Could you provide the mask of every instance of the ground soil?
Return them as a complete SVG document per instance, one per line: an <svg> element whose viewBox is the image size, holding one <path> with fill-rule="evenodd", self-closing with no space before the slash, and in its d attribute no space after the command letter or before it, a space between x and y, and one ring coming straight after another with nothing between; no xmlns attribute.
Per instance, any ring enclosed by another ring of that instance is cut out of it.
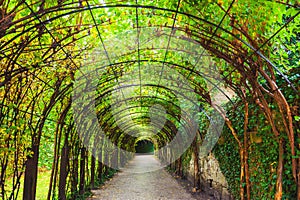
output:
<svg viewBox="0 0 300 200"><path fill-rule="evenodd" d="M90 200L194 200L198 199L209 200L213 200L213 198L200 192L192 193L192 188L187 181L173 176L163 168L158 160L152 155L137 155L122 169L110 180L105 183L102 187L96 190L92 190L93 196L87 199Z"/></svg>

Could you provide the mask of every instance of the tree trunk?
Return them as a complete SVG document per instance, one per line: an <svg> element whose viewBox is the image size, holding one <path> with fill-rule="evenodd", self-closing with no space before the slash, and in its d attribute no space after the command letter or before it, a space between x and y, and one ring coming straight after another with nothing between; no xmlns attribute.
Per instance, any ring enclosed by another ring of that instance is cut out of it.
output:
<svg viewBox="0 0 300 200"><path fill-rule="evenodd" d="M89 167L89 160L88 162L89 157L89 153L87 150L85 153L85 171L84 169L85 177L85 183L90 183L90 175L89 172L90 174Z"/></svg>
<svg viewBox="0 0 300 200"><path fill-rule="evenodd" d="M298 169L297 176L297 199L300 199L300 169ZM298 158L298 166L300 166L300 158Z"/></svg>
<svg viewBox="0 0 300 200"><path fill-rule="evenodd" d="M51 174L50 177L50 181L48 191L47 200L51 200L52 189L53 187L53 181L55 170L57 165L56 164L58 160L58 150L57 146L58 134L55 134L54 145L54 156L52 164ZM56 132L57 133L58 131L58 127L57 125Z"/></svg>
<svg viewBox="0 0 300 200"><path fill-rule="evenodd" d="M97 173L98 171L97 177L99 181L102 181L103 165L102 163L99 159L98 161L98 166Z"/></svg>
<svg viewBox="0 0 300 200"><path fill-rule="evenodd" d="M38 169L39 147L42 134L42 131L46 120L49 114L49 113L53 107L55 105L57 96L60 94L59 88L60 88L62 81L63 80L58 79L56 83L56 87L54 92L51 97L48 104L44 108L41 116L36 125L35 129L33 130L32 141L32 147L31 149L33 153L32 157L28 158L25 165L26 166L25 170L23 200L32 200L36 198L36 193L37 179Z"/></svg>
<svg viewBox="0 0 300 200"><path fill-rule="evenodd" d="M200 183L199 179L200 181L199 172L199 155L197 143L197 139L196 137L193 145L194 147L193 155L194 153L194 186L195 190L198 189L200 189Z"/></svg>
<svg viewBox="0 0 300 200"><path fill-rule="evenodd" d="M102 150L103 146L103 141L100 142L99 151L97 152L98 154L98 160L97 158L98 162L98 167L97 171L98 175L97 176L99 181L102 181L103 169L103 148Z"/></svg>
<svg viewBox="0 0 300 200"><path fill-rule="evenodd" d="M68 142L67 138L65 138L66 141L63 148L62 149L61 157L60 170L59 188L59 197L58 195L59 200L66 200L66 181L68 173L67 172L67 164L69 161L69 156L68 158L69 153Z"/></svg>
<svg viewBox="0 0 300 200"><path fill-rule="evenodd" d="M244 163L244 152L242 148L240 148L240 162L241 166L240 173L240 199L243 200L244 200L244 177L245 179L244 175L245 177L244 173L245 169L244 171L245 168Z"/></svg>
<svg viewBox="0 0 300 200"><path fill-rule="evenodd" d="M244 101L245 107L244 127L244 164L245 176L246 188L247 200L250 200L251 198L251 192L250 177L249 173L248 156L248 132L249 114L249 106L245 96ZM243 94L245 95L245 93Z"/></svg>
<svg viewBox="0 0 300 200"><path fill-rule="evenodd" d="M283 140L281 139L279 139L279 156L278 161L277 172L276 189L275 200L281 200L282 198L282 191L283 193L282 186L282 181L283 163L284 157L283 159L284 153L284 147Z"/></svg>
<svg viewBox="0 0 300 200"><path fill-rule="evenodd" d="M104 153L104 157L105 161L104 159L105 166L105 170L104 173L106 177L109 175L109 170L110 166L109 168L110 164L109 166L110 163L109 152L106 152L104 149L105 155Z"/></svg>
<svg viewBox="0 0 300 200"><path fill-rule="evenodd" d="M38 166L39 148L39 144L36 144L34 141L31 149L33 154L32 157L28 158L25 165L26 165L25 176L24 181L24 185L23 200L34 200L36 197L36 186L37 182Z"/></svg>
<svg viewBox="0 0 300 200"><path fill-rule="evenodd" d="M182 166L182 163L181 158L182 160L181 156L176 160L178 161L176 173L178 176L182 176L181 170Z"/></svg>
<svg viewBox="0 0 300 200"><path fill-rule="evenodd" d="M95 164L96 160L93 154L91 156L91 188L94 189L95 187Z"/></svg>
<svg viewBox="0 0 300 200"><path fill-rule="evenodd" d="M77 198L75 196L76 193L75 192L77 191L78 179L78 156L80 156L76 153L77 154L73 155L74 158L73 163L72 176L71 189L72 195L73 193L72 199L73 199Z"/></svg>
<svg viewBox="0 0 300 200"><path fill-rule="evenodd" d="M82 147L81 150L80 165L80 175L79 190L79 194L82 195L85 193L85 157L86 151L84 147Z"/></svg>

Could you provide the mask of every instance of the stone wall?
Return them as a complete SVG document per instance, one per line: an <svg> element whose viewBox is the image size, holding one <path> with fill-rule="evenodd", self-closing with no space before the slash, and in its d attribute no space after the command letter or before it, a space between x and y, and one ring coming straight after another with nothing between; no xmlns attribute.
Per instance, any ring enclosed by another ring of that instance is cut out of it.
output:
<svg viewBox="0 0 300 200"><path fill-rule="evenodd" d="M224 200L229 199L233 199L230 195L228 189L228 184L225 177L221 172L219 164L217 160L212 153L207 156L208 157L201 158L199 162L200 172L200 190L202 190L213 196L217 199L221 199ZM189 168L187 174L188 179L192 182L194 181L194 158L192 157Z"/></svg>

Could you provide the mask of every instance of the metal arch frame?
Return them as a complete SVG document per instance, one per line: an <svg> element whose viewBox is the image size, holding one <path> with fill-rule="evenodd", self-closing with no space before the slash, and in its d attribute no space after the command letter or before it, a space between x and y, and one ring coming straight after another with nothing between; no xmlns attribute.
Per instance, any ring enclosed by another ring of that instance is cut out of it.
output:
<svg viewBox="0 0 300 200"><path fill-rule="evenodd" d="M197 105L196 103L191 100L182 93L174 90L172 89L167 88L167 87L155 84L142 84L142 86L156 87L159 88L166 89L164 90L175 92L173 93L178 94L183 97L184 97L195 105ZM129 85L123 86L119 88L114 89L106 91L104 95L105 95L116 90L116 89L120 89L134 87L139 86L139 84L131 84ZM98 99L103 97L102 94L100 98L100 96L95 99L98 100ZM126 99L125 96L124 99ZM155 94L154 97L155 99Z"/></svg>
<svg viewBox="0 0 300 200"><path fill-rule="evenodd" d="M108 124L107 121L102 124L106 126L104 127L108 127L106 131L113 132L114 134L107 134L108 138L111 139L115 140L115 138L118 138L124 135L124 132L118 129L120 128L114 123L112 124ZM168 126L166 127L164 127L160 130L164 131L162 133L168 137L166 138L171 138L172 136L171 132L172 130L172 128ZM135 125L129 124L131 126L127 127L130 128L134 126ZM127 137L135 138L137 137L131 136L130 135ZM170 129L170 130L165 129L167 128ZM118 134L115 134L116 132ZM156 123L155 125L157 125Z"/></svg>
<svg viewBox="0 0 300 200"><path fill-rule="evenodd" d="M97 116L101 115L105 115L106 112L108 112L108 108L103 108L105 109L101 109L100 114L98 111ZM146 86L149 86L163 88L169 90L171 89L162 86L150 84L146 84ZM175 106L176 106L173 102L167 101L165 99L157 97L155 97L155 99L159 99L163 101L161 102L166 102L170 103ZM103 98L103 96L110 93L110 92L114 91L114 89L112 90L106 91L104 95L103 92L102 95L96 98L97 101L97 98ZM210 117L208 115L203 108L200 108L201 112L204 112L205 116L211 121ZM128 101L128 99L134 99L137 97L131 97L126 99L120 100L123 101ZM172 117L181 124L181 122L174 116L170 114L171 118ZM110 116L106 121L111 121L111 118L114 116ZM132 108L127 106L126 109L122 109L125 110L131 109ZM111 126L117 122L113 121L112 120L112 124L109 126ZM151 98L153 98L153 96L147 96L145 97ZM133 85L128 85L130 86L124 86L126 87L130 87ZM176 92L181 95L183 94L181 93L180 93ZM108 88L112 88L110 87L108 86ZM115 104L111 104L109 105L113 105ZM144 99L145 96L143 96ZM126 123L126 122L127 121L123 122ZM139 85L134 85L137 86ZM145 107L147 107L146 105ZM121 112L122 110L121 111L118 112ZM125 115L124 117L126 117Z"/></svg>
<svg viewBox="0 0 300 200"><path fill-rule="evenodd" d="M124 111L129 110L127 109L139 108L139 106L135 105L136 106L131 106L127 108L119 110L118 112L112 114L119 114L123 112ZM180 120L176 117L173 116L176 116L176 113L168 113L167 111L167 115L168 115L175 118L176 120ZM105 109L104 111L98 114L99 115L103 114L105 115L108 110L109 109ZM143 106L143 108L149 108L150 106L151 105L147 105ZM160 110L156 108L155 108L153 109ZM146 112L142 112L140 113L144 113Z"/></svg>
<svg viewBox="0 0 300 200"><path fill-rule="evenodd" d="M156 122L153 123L155 127L160 128L160 131L156 133L151 130L150 131L156 135L159 134L163 135L169 139L170 140L172 140L173 137L175 137L174 132L174 127L176 127L173 123L168 120L167 121L165 126L161 128ZM131 124L128 124L126 123L128 122L124 121L124 124L126 124L128 129L129 129L135 126L136 125ZM184 128L187 133L189 131L189 127L185 125L181 126ZM134 137L137 139L140 137ZM133 118L136 119L138 118ZM123 132L122 134L124 134Z"/></svg>
<svg viewBox="0 0 300 200"><path fill-rule="evenodd" d="M181 118L182 120L182 116L181 115L180 119L178 118L173 116L174 115L169 114L169 116L174 117L167 120L170 121L171 119L175 119L175 121L176 121L180 124L185 127L185 124L181 122L180 121ZM123 115L119 120L123 123L121 124L127 124L128 121L124 120L126 121L122 122L123 119L126 119L127 116ZM134 115L139 114L143 114L148 112L144 112L140 111L141 112L135 112ZM124 110L127 110L135 107L131 107L127 109ZM133 118L135 119L139 119L139 117L135 117L137 118ZM113 124L117 123L115 122L117 121L113 121ZM187 120L183 118L185 122ZM143 118L145 118L144 116ZM156 119L155 121L157 121Z"/></svg>
<svg viewBox="0 0 300 200"><path fill-rule="evenodd" d="M257 54L261 57L267 62L277 71L276 68L276 66L271 64L271 62L269 62L269 60L260 53L259 50L259 49L263 46L259 46L261 47L257 49L253 48L251 48L251 47L247 45L249 47L253 50L253 53L251 54ZM276 32L272 37L274 37L279 31L280 33L280 30ZM294 85L292 84L288 81L289 85L290 83L292 87ZM243 43L246 45L246 44L244 41ZM282 74L280 71L279 73L282 75ZM299 13L298 11L297 16ZM282 29L284 27L283 25ZM107 7L106 5L105 7ZM286 78L285 76L284 78ZM22 33L23 35L23 32Z"/></svg>
<svg viewBox="0 0 300 200"><path fill-rule="evenodd" d="M48 29L45 24L37 14L37 13L32 10L32 9L26 1L24 1L24 3L28 8L34 15L34 16L46 30L46 31L50 36L58 45L64 53L70 60L76 68L77 69L80 71L80 69L72 58L72 56L67 53L63 46L62 46L58 43L57 42L56 38L54 36ZM1 46L0 48L1 50Z"/></svg>
<svg viewBox="0 0 300 200"><path fill-rule="evenodd" d="M175 126L171 121L169 120L166 121L166 126L160 129L161 131L154 135L160 134L164 135L169 139L173 139L171 138L175 136L172 133ZM108 134L108 137L111 139L118 138L122 135L124 135L124 132L122 131L118 131L119 136L118 134L117 136L114 134ZM115 131L120 129L119 128L115 123L111 124L109 124L106 122L105 121L106 126L104 127L115 127L111 130ZM123 124L127 124L127 128L129 129L135 126L134 124L128 123L126 122L128 121L124 121ZM156 123L154 123L155 127L158 127L158 124ZM140 137L129 136L137 139ZM187 130L187 127L183 125L186 130ZM172 125L174 126L173 129L171 125Z"/></svg>
<svg viewBox="0 0 300 200"><path fill-rule="evenodd" d="M164 62L170 65L176 66L177 67L182 68L188 71L190 71L190 73L194 73L196 76L200 76L210 83L211 84L221 92L232 104L234 104L230 98L229 98L227 94L225 94L223 90L216 85L216 84L211 82L210 80L206 78L207 74L201 73L203 72L194 71L188 67L186 67L182 65L176 63L166 62ZM120 62L108 65L106 65L100 68L110 67L108 66L113 66L126 63L135 63L138 61L134 60L132 60L128 61ZM160 63L163 61L156 60L150 59L152 60L142 59L144 60L140 60L140 62L155 62ZM103 93L103 96L109 92L111 92L114 90L110 90ZM206 99L202 94L201 96L209 102L209 99ZM111 79L104 81L106 82L116 78L111 78ZM199 88L199 85L193 85L197 88ZM108 84L107 89L111 87ZM102 92L106 90L101 90Z"/></svg>
<svg viewBox="0 0 300 200"><path fill-rule="evenodd" d="M23 68L21 65L14 60L11 61L13 62L19 66L21 67L19 68ZM52 55L51 53L51 56L48 57L53 57L53 55L57 53L58 52L59 52L58 50L56 53L55 51ZM3 54L5 58L6 57L10 59L7 55ZM27 69L22 70L25 71L29 71L29 69L25 68ZM83 36L83 37L87 37L85 36L87 35ZM38 36L33 37L35 38ZM223 40L225 39L223 38L222 38ZM79 55L78 53L77 57ZM178 30L181 31L183 30ZM231 53L233 53L232 51Z"/></svg>
<svg viewBox="0 0 300 200"><path fill-rule="evenodd" d="M185 69L185 70L189 71L197 76L199 76L201 77L214 86L218 90L234 105L234 104L230 97L226 94L224 92L217 84L213 83L208 79L206 78L207 74L201 73L203 72L195 71L190 68L180 64L169 62L167 62L165 61L166 64L175 66L179 68ZM102 66L104 67L102 68L113 66L122 64L127 63L135 63L138 61L136 60L132 60L128 61L120 62L109 65ZM139 61L142 62L148 62L161 63L164 61L149 59L150 60L144 59L143 59ZM194 86L199 88L199 85L196 85ZM110 90L110 91L104 93L107 93L112 91L114 90ZM203 95L202 97L205 99ZM206 100L208 100L207 98Z"/></svg>
<svg viewBox="0 0 300 200"><path fill-rule="evenodd" d="M71 88L71 84L68 85L64 88L60 92L58 96L58 98L56 98L55 105L60 99L61 101L60 97L65 95L69 93L70 91L69 89ZM29 111L18 108L13 108L16 110L19 112L20 112L31 115L37 117L42 118L43 116L41 114L31 113ZM59 121L51 119L52 118L46 118L47 121L49 121L59 124ZM0 106L2 106L8 108L9 108L9 106L5 104L1 103L0 102ZM62 123L65 124L65 123L66 122Z"/></svg>
<svg viewBox="0 0 300 200"><path fill-rule="evenodd" d="M182 124L179 119L177 119L174 115L170 114L168 114L179 123L183 125L185 128L185 124ZM205 110L202 110L202 111L206 117L207 117L210 122L211 122L211 120L207 113L206 114ZM105 114L108 110L107 108L105 109L100 113L97 114L99 115L101 114L105 115ZM123 110L127 110L133 108L133 107L137 107L139 106L135 106L131 107L127 107L124 109L118 112L122 112ZM106 120L104 121L107 121L104 123L109 124L106 122L110 121L111 121L110 119L114 116L112 115ZM111 123L110 126L113 126L116 122L117 121L112 121L112 125ZM166 102L166 100L161 98L159 99L164 100L162 101ZM168 103L174 104L173 103L173 102L168 101ZM152 98L152 96L147 96L150 98ZM128 122L126 121L124 122L123 123L123 124ZM121 117L124 118L128 116L126 116ZM150 106L146 106L144 107L148 107ZM131 127L134 126L133 124ZM169 120L168 120L168 121L172 122ZM156 98L158 98L157 96Z"/></svg>
<svg viewBox="0 0 300 200"><path fill-rule="evenodd" d="M129 122L125 120L121 122L122 126L124 124L126 124L125 128L128 129L130 129L136 126L135 124L129 123L127 123ZM167 125L166 129L164 126L162 129L166 130L171 137L172 135L171 127L167 124ZM157 121L152 121L154 122L153 125L157 128L159 128L159 123L158 125ZM136 120L140 119L140 117L139 117L135 117L131 119ZM154 132L152 131L154 130L150 129L151 132ZM137 114L139 113L134 113ZM168 119L167 121L169 121ZM166 133L165 131L164 133ZM168 130L169 129L171 130Z"/></svg>
<svg viewBox="0 0 300 200"><path fill-rule="evenodd" d="M97 113L97 116L102 115L106 115L104 114L108 112L108 108L104 108L106 109L101 109L103 110L99 113ZM171 101L166 101L166 100L162 98L157 97L154 99L158 99L164 102L167 102L175 106L177 106ZM170 113L168 114L174 119L181 124L180 120L176 117ZM126 107L125 109L121 109L123 110L116 112L118 113L122 112L122 111L130 109L135 107L139 107L138 106L134 106L132 107ZM210 120L210 118L206 112L205 111L206 110L202 110L202 113L203 111L206 117ZM113 115L109 117L106 121L107 121L106 124L109 121L111 121L111 119L113 116ZM112 122L111 126L112 125L116 123L117 122L113 121ZM154 98L151 96L147 96L147 98ZM124 101L128 100L126 99L124 100L122 101ZM148 106L143 106L146 107L150 107ZM126 117L125 115L124 118ZM182 125L184 125L183 123ZM144 99L144 96L143 97Z"/></svg>
<svg viewBox="0 0 300 200"><path fill-rule="evenodd" d="M180 120L177 116L176 118L174 113L174 115L170 114L167 114L172 117L169 119L175 119L179 124L180 122ZM125 110L131 109L139 106L131 106L133 107L129 107L125 109L122 109L122 110L117 113L120 113L122 111L127 111ZM102 113L105 115L107 112L106 108ZM111 121L111 118L114 116L110 116L108 119L108 121ZM124 117L124 118L127 116L122 116L121 119ZM142 106L145 107L151 107L149 106ZM117 121L113 121L113 125L115 122ZM146 113L144 112L139 112L142 113Z"/></svg>
<svg viewBox="0 0 300 200"><path fill-rule="evenodd" d="M235 0L232 0L231 4L230 5L226 11L218 25L211 36L210 37L208 41L208 46L211 42L211 41L220 27L223 22L225 18L228 14L230 10L235 2ZM197 60L196 65L201 58L202 58L204 52L205 52L204 48L201 53L201 54ZM190 75L189 73L188 78Z"/></svg>
<svg viewBox="0 0 300 200"><path fill-rule="evenodd" d="M213 23L199 17L192 15L192 14L179 11L172 10L172 9L156 7L157 6L138 5L116 4L115 5L111 5L99 6L99 5L87 8L85 7L62 14L42 22L41 21L42 25L50 22L61 17L66 16L71 14L88 10L106 8L116 8L120 7L131 8L146 8L150 9L166 11L181 14L199 20L208 24L212 26L218 27L217 25ZM262 45L257 49L240 38L234 35L225 29L221 27L217 28L227 33L244 44L248 47L253 51L253 54L257 54L258 55L264 60L272 66L285 80L292 87L297 94L299 92L298 91L295 87L281 71L268 59L264 56L263 55L259 50L264 44ZM38 24L25 30L21 33L17 35L0 47L0 49L1 49L8 44L18 37L32 29L36 27ZM53 12L57 11L61 11L60 7L59 9L54 9L49 12L42 13L39 17L39 15L36 16L39 18L44 15ZM284 25L274 34L270 38L274 37L277 33L278 34L291 20ZM300 14L300 10L296 15L294 15L291 19L296 17L296 16ZM75 9L73 8L67 8L64 10Z"/></svg>
<svg viewBox="0 0 300 200"><path fill-rule="evenodd" d="M73 10L67 13L61 14L47 20L43 21L41 21L45 24L49 23L64 16L68 16L68 15L84 11L88 11L89 9L93 10L94 9L115 8L146 8L150 9L166 11L176 13L176 11L171 9L152 6L142 5L134 5L120 4L117 4L113 5L99 6L99 5L88 8L86 7L77 9L78 10ZM206 23L215 27L219 26L209 21L196 16L189 13L178 11L178 14L181 14L198 20ZM10 40L2 45L0 48L1 49L8 44L18 37L27 32L33 29L38 25L40 25L41 24L37 24L25 30L21 33L15 36ZM225 32L234 37L234 38L239 40L247 46L253 50L257 50L256 49L246 42L228 31L229 30L224 29L221 27L217 28ZM42 17L42 16L50 13L53 12L61 11L61 9L57 8L59 9L54 9L49 12L42 13L37 17ZM65 10L75 9L76 8L66 8Z"/></svg>
<svg viewBox="0 0 300 200"><path fill-rule="evenodd" d="M176 20L178 14L179 8L181 1L182 0L178 0L177 3L176 10L174 18L172 25L172 27L170 33L168 37L167 48L165 52L164 59L163 63L162 61L162 66L159 79L158 84L159 86L160 84L160 83L164 69L165 61L167 57L168 53L171 40L173 32L175 26Z"/></svg>
<svg viewBox="0 0 300 200"><path fill-rule="evenodd" d="M105 52L106 57L110 65L111 64L112 64L110 57L108 53L101 34L96 22L94 15L90 6L88 2L88 0L86 0L86 1L88 8L89 11L91 16L92 16L93 22L95 26L97 31L98 37L99 38L103 48ZM116 75L117 73L113 68L112 70L114 74L114 76L118 86L120 86L119 81ZM121 89L121 93L124 99L124 97L125 97L123 92Z"/></svg>
<svg viewBox="0 0 300 200"><path fill-rule="evenodd" d="M141 82L142 82L141 77L141 73L140 58L140 33L139 18L138 7L136 7L136 19L137 33L137 37L138 53L138 62L139 78L140 97L142 93L142 89ZM136 5L138 4L138 0L135 1ZM140 104L142 104L141 101Z"/></svg>

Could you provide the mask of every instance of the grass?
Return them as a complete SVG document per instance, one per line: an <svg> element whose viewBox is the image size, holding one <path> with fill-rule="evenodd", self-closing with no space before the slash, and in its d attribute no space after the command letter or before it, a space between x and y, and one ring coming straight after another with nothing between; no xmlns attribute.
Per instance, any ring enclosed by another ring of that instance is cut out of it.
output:
<svg viewBox="0 0 300 200"><path fill-rule="evenodd" d="M38 174L37 184L36 199L37 200L45 200L47 197L49 185L51 173L51 170L40 170ZM17 200L22 200L23 195L23 191L24 185L23 187L24 181L24 176L22 176L20 180L20 189L19 191ZM8 179L7 181L7 185L8 191L10 188L8 187L11 187L12 179Z"/></svg>
<svg viewBox="0 0 300 200"><path fill-rule="evenodd" d="M37 183L36 200L43 200L47 199L49 185L51 173L51 170L45 169L47 168L43 168L39 170L38 176ZM104 182L112 177L117 172L114 170L110 170L107 176L103 175L102 179L97 181L95 186L96 188L104 184ZM22 200L23 195L23 191L24 177L21 177L20 184L20 189L19 191L17 200ZM77 197L78 200L83 200L90 196L91 196L91 192L88 189L85 194ZM9 190L12 185L12 179L8 179L7 181L7 185L6 189Z"/></svg>

